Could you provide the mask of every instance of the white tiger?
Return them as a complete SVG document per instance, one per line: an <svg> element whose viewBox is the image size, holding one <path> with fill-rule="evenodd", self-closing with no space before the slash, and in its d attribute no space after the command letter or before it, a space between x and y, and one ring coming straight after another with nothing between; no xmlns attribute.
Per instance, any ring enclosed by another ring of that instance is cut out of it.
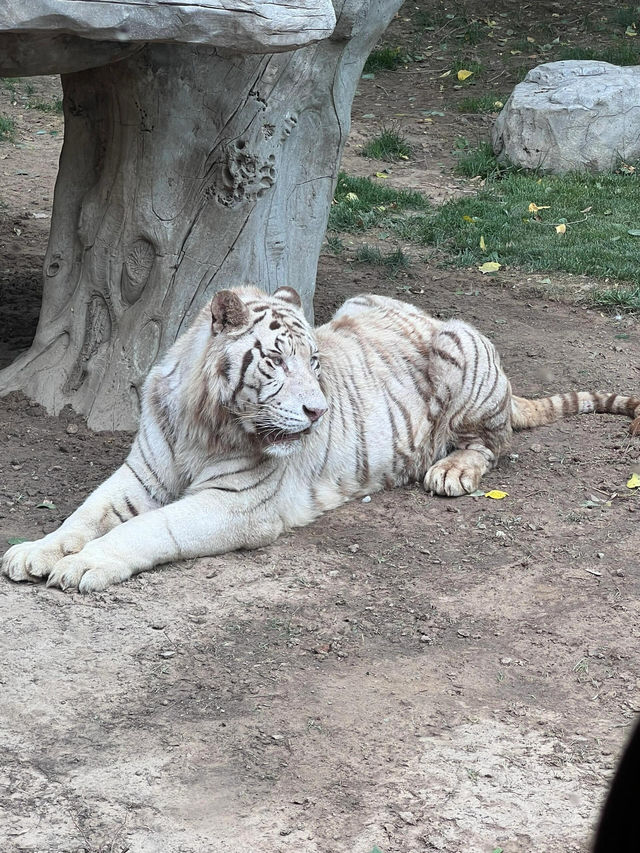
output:
<svg viewBox="0 0 640 853"><path fill-rule="evenodd" d="M348 300L329 323L314 331L305 320L297 292L285 286L270 296L254 288L221 291L151 372L145 385L140 428L126 462L55 531L38 541L15 545L4 555L2 570L15 581L46 579L49 585L95 592L160 563L269 544L285 530L305 524L351 498L420 479L429 492L452 497L473 491L507 446L513 429L536 426L575 412L604 411L632 416L632 433L640 434L640 398L578 391L534 401L514 397L491 341L461 321L441 322L410 305L382 296L364 295Z"/></svg>

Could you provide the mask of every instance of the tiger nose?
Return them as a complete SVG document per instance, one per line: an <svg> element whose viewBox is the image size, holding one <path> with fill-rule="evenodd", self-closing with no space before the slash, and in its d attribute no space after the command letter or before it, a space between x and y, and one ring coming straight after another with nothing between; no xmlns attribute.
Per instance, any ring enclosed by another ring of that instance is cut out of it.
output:
<svg viewBox="0 0 640 853"><path fill-rule="evenodd" d="M321 408L311 408L303 405L303 409L304 413L309 419L313 423L320 419L325 412L327 411L327 407Z"/></svg>

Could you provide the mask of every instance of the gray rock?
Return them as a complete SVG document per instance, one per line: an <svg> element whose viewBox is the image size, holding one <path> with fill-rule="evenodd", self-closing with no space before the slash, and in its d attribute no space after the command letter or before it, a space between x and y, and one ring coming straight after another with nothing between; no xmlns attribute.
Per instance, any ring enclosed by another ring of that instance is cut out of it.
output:
<svg viewBox="0 0 640 853"><path fill-rule="evenodd" d="M509 160L519 166L559 174L571 171L606 171L614 169L620 161L632 162L640 158L640 66L620 67L604 62L571 60L543 64L530 71L522 82L516 86L495 123L492 135L494 151L500 158Z"/></svg>

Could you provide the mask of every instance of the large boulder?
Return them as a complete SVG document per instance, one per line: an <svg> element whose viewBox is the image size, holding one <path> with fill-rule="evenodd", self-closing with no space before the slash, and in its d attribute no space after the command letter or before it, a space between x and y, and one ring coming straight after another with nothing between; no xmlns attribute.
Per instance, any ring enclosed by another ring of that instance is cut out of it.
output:
<svg viewBox="0 0 640 853"><path fill-rule="evenodd" d="M571 171L606 171L614 169L620 161L632 162L640 158L640 66L620 67L604 62L570 60L543 64L530 71L522 82L516 86L493 126L492 140L495 153L519 166L559 174Z"/></svg>

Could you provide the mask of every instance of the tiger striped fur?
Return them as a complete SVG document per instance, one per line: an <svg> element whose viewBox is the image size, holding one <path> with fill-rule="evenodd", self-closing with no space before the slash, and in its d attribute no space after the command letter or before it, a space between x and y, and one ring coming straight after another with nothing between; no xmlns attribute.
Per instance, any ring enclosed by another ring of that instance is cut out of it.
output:
<svg viewBox="0 0 640 853"><path fill-rule="evenodd" d="M54 532L37 541L15 545L4 556L3 571L15 581L47 578L48 584L94 592L159 563L269 544L284 530L303 525L351 498L418 480L434 494L454 496L472 492L508 445L513 430L537 426L577 412L612 412L633 417L632 432L640 435L640 398L577 391L533 401L513 395L493 344L472 327L457 320L441 322L410 305L382 296L364 295L348 300L328 324L314 331L304 319L297 292L283 287L270 297L253 287L218 293L189 330L151 372L145 385L140 428L126 462Z"/></svg>

